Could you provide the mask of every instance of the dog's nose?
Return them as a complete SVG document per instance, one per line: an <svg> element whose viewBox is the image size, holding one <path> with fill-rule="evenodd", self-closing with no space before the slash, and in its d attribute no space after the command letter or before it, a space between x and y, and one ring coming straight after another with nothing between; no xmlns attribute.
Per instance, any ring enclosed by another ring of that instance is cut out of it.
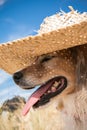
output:
<svg viewBox="0 0 87 130"><path fill-rule="evenodd" d="M16 72L15 74L14 72L13 78L16 84L17 83L18 84L22 78L23 76L22 72Z"/></svg>

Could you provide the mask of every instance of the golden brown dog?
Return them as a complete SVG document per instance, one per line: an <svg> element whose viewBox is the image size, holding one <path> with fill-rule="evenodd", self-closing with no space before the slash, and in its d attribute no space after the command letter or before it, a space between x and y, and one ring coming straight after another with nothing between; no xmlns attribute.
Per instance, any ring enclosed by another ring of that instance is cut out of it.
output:
<svg viewBox="0 0 87 130"><path fill-rule="evenodd" d="M81 46L72 48L44 55L41 56L36 59L35 63L34 63L30 66L20 71L15 73L13 76L15 82L24 89L30 89L38 85L42 86L36 91L42 89L42 87L47 88L44 93L42 93L37 101L33 104L25 118L28 117L29 119L29 130L87 130L87 45L83 45Z"/></svg>

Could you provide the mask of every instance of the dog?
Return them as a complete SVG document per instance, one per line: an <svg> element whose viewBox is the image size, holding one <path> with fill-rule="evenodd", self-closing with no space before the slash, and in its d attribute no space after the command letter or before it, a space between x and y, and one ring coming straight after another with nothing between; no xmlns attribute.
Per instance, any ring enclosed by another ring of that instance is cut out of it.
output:
<svg viewBox="0 0 87 130"><path fill-rule="evenodd" d="M51 54L45 54L38 57L37 56L35 61L32 65L25 68L15 73L14 72L13 78L16 84L20 86L22 88L28 90L26 89L31 89L35 87L36 86L40 86L40 87L37 91L41 89L46 86L47 87L49 87L45 91L41 96L38 101L34 103L25 117L26 119L26 116L29 118L29 130L87 130L87 45L83 45L67 49L50 53Z"/></svg>

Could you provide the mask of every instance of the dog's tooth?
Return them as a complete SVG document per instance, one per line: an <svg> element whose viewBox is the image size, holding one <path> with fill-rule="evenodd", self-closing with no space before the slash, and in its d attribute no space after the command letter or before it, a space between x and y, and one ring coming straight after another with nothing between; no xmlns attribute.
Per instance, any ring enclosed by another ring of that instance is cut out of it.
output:
<svg viewBox="0 0 87 130"><path fill-rule="evenodd" d="M55 92L56 90L55 86L54 88L53 86L51 89L52 92Z"/></svg>
<svg viewBox="0 0 87 130"><path fill-rule="evenodd" d="M52 91L48 90L47 93L50 93Z"/></svg>
<svg viewBox="0 0 87 130"><path fill-rule="evenodd" d="M52 85L55 87L58 87L59 83L60 85L60 80L59 82L55 81L56 82Z"/></svg>

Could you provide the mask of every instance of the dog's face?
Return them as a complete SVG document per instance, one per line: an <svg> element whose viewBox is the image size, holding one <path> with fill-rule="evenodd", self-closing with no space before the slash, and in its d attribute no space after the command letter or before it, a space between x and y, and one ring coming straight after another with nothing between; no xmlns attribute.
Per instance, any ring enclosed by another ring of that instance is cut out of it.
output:
<svg viewBox="0 0 87 130"><path fill-rule="evenodd" d="M49 84L51 82L52 84L49 90L50 90L50 91L46 93L50 93L51 91L51 95L48 98L53 97L62 92L63 93L68 94L73 92L76 87L76 67L70 50L65 50L61 52L56 52L38 57L34 64L18 72L13 75L14 80L16 83L17 84L24 89L30 89L38 85L44 86L42 85L45 84ZM53 85L54 83L57 84L56 87L58 89L57 92L54 90L51 89L53 89ZM52 95L52 91L54 93L54 92L55 91L55 94ZM58 83L55 83L56 82Z"/></svg>
<svg viewBox="0 0 87 130"><path fill-rule="evenodd" d="M74 127L71 129L79 129L81 126L81 129L83 129L82 125L82 121L85 127L86 126L87 112L87 90L86 92L87 86L87 46L82 46L82 47L70 49L65 50L48 54L44 55L41 56L36 59L35 63L28 67L20 71L15 73L13 76L15 83L19 85L22 88L26 89L30 89L38 85L40 85L39 89L36 90L30 97L25 106L23 111L23 115L27 115L26 114L30 109L31 107L36 108L33 112L31 108L31 112L29 114L29 123L31 120L32 126L35 126L34 130L35 128L36 130L36 124L38 125L38 129L43 127L44 125L44 130L49 124L50 128L55 128L63 129L61 122L64 124L64 130L69 128L70 130L72 123ZM55 124L59 124L56 128L55 125ZM46 125L44 122L46 119ZM42 124L41 122L42 119ZM38 121L37 123L35 122ZM78 126L79 123L79 127Z"/></svg>

